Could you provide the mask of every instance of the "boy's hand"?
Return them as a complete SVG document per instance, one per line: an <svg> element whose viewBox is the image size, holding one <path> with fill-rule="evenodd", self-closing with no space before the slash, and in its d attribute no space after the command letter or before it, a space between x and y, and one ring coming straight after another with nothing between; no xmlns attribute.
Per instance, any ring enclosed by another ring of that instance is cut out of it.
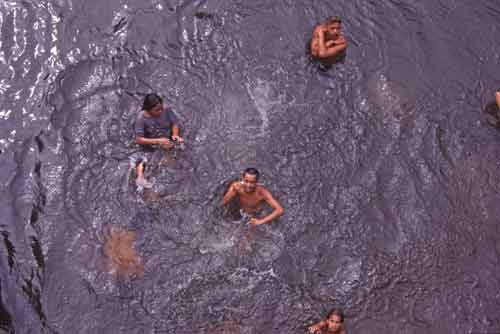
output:
<svg viewBox="0 0 500 334"><path fill-rule="evenodd" d="M318 325L313 325L309 327L308 328L309 333L314 334L319 334L321 329Z"/></svg>
<svg viewBox="0 0 500 334"><path fill-rule="evenodd" d="M235 192L239 194L240 193L243 191L243 185L242 181L235 181L231 186Z"/></svg>
<svg viewBox="0 0 500 334"><path fill-rule="evenodd" d="M173 145L171 141L167 138L158 138L157 140L157 144L161 146L164 149L169 149L173 147Z"/></svg>
<svg viewBox="0 0 500 334"><path fill-rule="evenodd" d="M182 143L184 142L183 138L177 135L172 135L172 140L178 143Z"/></svg>
<svg viewBox="0 0 500 334"><path fill-rule="evenodd" d="M261 219L253 218L249 221L249 223L248 224L253 227L263 224L263 221Z"/></svg>

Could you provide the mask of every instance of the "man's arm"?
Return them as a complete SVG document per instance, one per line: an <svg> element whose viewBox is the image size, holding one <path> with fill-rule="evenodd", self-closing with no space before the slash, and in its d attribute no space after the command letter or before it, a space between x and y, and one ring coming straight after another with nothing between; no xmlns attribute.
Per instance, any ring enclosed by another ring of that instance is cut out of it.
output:
<svg viewBox="0 0 500 334"><path fill-rule="evenodd" d="M178 142L183 142L183 138L179 136L180 131L179 126L175 123L173 123L171 128L172 134L171 139Z"/></svg>
<svg viewBox="0 0 500 334"><path fill-rule="evenodd" d="M318 41L319 49L318 56L321 58L327 58L332 57L343 51L347 48L347 41L342 37L341 41L339 42L334 42L333 46L330 46L333 44L329 43L328 47L326 42L325 44L324 36L323 32L321 35L320 33L319 43Z"/></svg>
<svg viewBox="0 0 500 334"><path fill-rule="evenodd" d="M259 225L268 223L284 214L284 210L283 208L280 204L272 195L267 189L263 188L261 190L263 194L264 199L270 207L271 206L274 210L270 214L260 219L252 219L250 222L251 225Z"/></svg>
<svg viewBox="0 0 500 334"><path fill-rule="evenodd" d="M179 127L178 125L174 123L172 126L171 131L172 129L172 137L177 136L179 136Z"/></svg>
<svg viewBox="0 0 500 334"><path fill-rule="evenodd" d="M227 204L236 197L238 193L236 189L235 183L239 181L234 181L230 186L228 190L223 197L221 205L224 206Z"/></svg>
<svg viewBox="0 0 500 334"><path fill-rule="evenodd" d="M313 32L313 36L310 42L310 51L312 56L317 57L318 55L318 42L321 29L321 26L317 26L314 30Z"/></svg>
<svg viewBox="0 0 500 334"><path fill-rule="evenodd" d="M496 102L498 106L499 110L500 108L500 91L497 91L496 94Z"/></svg>
<svg viewBox="0 0 500 334"><path fill-rule="evenodd" d="M160 137L162 138L147 138L140 136L137 135L135 138L135 142L138 144L143 145L159 145L165 148L169 148L172 147L172 144L168 138Z"/></svg>

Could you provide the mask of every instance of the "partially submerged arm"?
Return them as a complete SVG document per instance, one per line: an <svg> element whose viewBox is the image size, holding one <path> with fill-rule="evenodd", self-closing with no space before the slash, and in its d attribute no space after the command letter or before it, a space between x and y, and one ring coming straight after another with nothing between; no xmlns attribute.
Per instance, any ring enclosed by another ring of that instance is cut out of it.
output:
<svg viewBox="0 0 500 334"><path fill-rule="evenodd" d="M284 210L283 208L280 204L272 195L267 189L263 188L261 189L263 196L263 198L269 206L270 206L275 210L268 215L260 219L252 219L249 224L255 225L259 225L268 223L284 214Z"/></svg>
<svg viewBox="0 0 500 334"><path fill-rule="evenodd" d="M496 102L498 106L499 110L500 108L500 90L496 92Z"/></svg>

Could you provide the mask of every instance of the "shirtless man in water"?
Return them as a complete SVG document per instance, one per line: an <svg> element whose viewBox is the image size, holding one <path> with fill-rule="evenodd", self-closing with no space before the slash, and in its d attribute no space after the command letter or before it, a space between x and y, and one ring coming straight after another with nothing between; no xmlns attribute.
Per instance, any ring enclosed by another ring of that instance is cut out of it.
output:
<svg viewBox="0 0 500 334"><path fill-rule="evenodd" d="M341 29L341 18L334 16L328 19L326 23L318 25L314 30L313 37L310 43L310 50L312 56L324 62L334 62L347 48L347 40L342 36Z"/></svg>
<svg viewBox="0 0 500 334"><path fill-rule="evenodd" d="M262 202L265 202L274 209L270 214L262 218L252 218L249 223L250 225L255 226L268 223L282 215L284 210L277 200L275 200L269 191L264 187L258 184L259 174L258 170L254 168L247 168L244 172L241 180L233 182L224 196L222 202L223 207L237 197L242 210L251 215L257 214L261 206Z"/></svg>

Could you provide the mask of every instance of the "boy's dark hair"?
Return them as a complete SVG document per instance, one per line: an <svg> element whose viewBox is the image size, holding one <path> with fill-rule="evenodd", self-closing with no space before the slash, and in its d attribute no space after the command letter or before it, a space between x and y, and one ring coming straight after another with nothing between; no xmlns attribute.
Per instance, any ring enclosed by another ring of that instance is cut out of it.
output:
<svg viewBox="0 0 500 334"><path fill-rule="evenodd" d="M341 24L342 22L340 17L338 16L332 16L328 18L327 21L328 24L338 23Z"/></svg>
<svg viewBox="0 0 500 334"><path fill-rule="evenodd" d="M255 168L246 168L243 173L243 175L247 174L254 175L256 176L256 180L258 180L260 176L260 175L259 171Z"/></svg>
<svg viewBox="0 0 500 334"><path fill-rule="evenodd" d="M163 103L163 101L161 97L155 93L150 93L145 96L143 103L143 110L148 111L150 110L157 105Z"/></svg>
<svg viewBox="0 0 500 334"><path fill-rule="evenodd" d="M340 322L343 323L344 321L344 316L343 312L339 309L332 309L327 315L326 319L329 319L331 316L335 315L339 317L340 318Z"/></svg>

